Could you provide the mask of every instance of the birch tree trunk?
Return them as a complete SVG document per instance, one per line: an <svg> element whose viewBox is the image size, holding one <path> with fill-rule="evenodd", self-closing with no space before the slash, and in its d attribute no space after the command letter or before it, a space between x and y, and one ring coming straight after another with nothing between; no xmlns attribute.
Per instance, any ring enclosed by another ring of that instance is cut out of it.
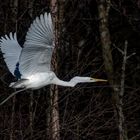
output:
<svg viewBox="0 0 140 140"><path fill-rule="evenodd" d="M108 27L108 21L110 5L111 4L110 0L106 1L107 0L99 0L98 3L98 9L100 22L99 25L100 35L102 47L102 51L103 55L105 69L107 73L109 82L112 87L113 91L112 92L112 99L114 107L114 111L116 115L117 122L117 126L119 131L119 140L128 140L127 134L126 132L126 128L124 122L124 118L122 102L122 87L121 90L117 87L115 87L116 81L114 80L114 76L113 63L111 51L111 42L110 35ZM123 79L124 77L124 72L123 74ZM124 83L122 81L123 85L124 87ZM123 67L124 69L124 66ZM123 80L124 82L124 79Z"/></svg>
<svg viewBox="0 0 140 140"><path fill-rule="evenodd" d="M59 140L60 138L60 132L59 134L60 130L59 113L58 96L58 87L55 85L51 85L50 90L50 126L49 124L50 138L53 140ZM58 30L57 25L58 17L57 12L58 8L57 6L57 2L56 0L52 0L51 3L51 7L52 17L54 25L55 43L55 47L58 47ZM57 56L56 50L58 49L55 49L53 54L53 58L52 62L53 62L52 66L53 70L57 73L57 58L56 54Z"/></svg>
<svg viewBox="0 0 140 140"><path fill-rule="evenodd" d="M56 57L59 55L57 55L57 51L60 46L60 38L61 26L63 19L63 5L64 1L62 0L51 0L51 9L52 17L54 25L55 42L55 51L54 49L52 64L53 69L57 74L58 67L57 63L57 59L60 59ZM59 113L58 96L59 92L58 91L58 87L55 85L51 85L50 92L50 97L51 95L50 101L51 99L50 104L51 105L50 112L51 110L50 115L50 123L49 127L51 136L50 135L51 139L52 140L60 140L60 126Z"/></svg>

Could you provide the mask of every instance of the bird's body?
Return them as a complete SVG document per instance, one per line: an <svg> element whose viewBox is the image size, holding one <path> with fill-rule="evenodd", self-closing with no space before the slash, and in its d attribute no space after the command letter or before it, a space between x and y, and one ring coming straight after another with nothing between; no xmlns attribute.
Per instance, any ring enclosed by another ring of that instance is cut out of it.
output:
<svg viewBox="0 0 140 140"><path fill-rule="evenodd" d="M11 32L8 37L6 34L5 37L1 37L0 42L1 50L4 54L4 58L7 65L10 71L18 80L19 81L10 84L10 87L16 88L37 89L52 83L52 79L54 79L55 75L51 70L51 60L52 54L54 47L54 39L52 22L51 15L46 13L45 14L41 14L39 18L38 16L31 25L27 33L23 47L21 47L18 43L16 33L12 34Z"/></svg>
<svg viewBox="0 0 140 140"><path fill-rule="evenodd" d="M47 72L37 73L33 75L31 75L27 77L22 77L22 79L16 82L11 83L10 86L10 87L19 88L34 89L32 90L37 89L44 87L45 86L53 83L53 79L56 77L54 73L50 71L49 73L49 71Z"/></svg>
<svg viewBox="0 0 140 140"><path fill-rule="evenodd" d="M6 63L9 70L14 76L18 78L18 81L10 84L10 87L15 88L34 89L38 89L45 86L50 84L54 84L64 86L74 87L77 83L90 82L92 82L107 81L107 80L91 78L92 77L83 77L77 76L73 78L69 81L63 81L59 79L51 69L51 60L52 54L54 47L54 41L53 26L52 22L51 15L47 13L43 14L42 14L34 20L29 29L27 33L23 47L20 46L17 40L17 38L16 33L12 34L11 32L8 37L6 34L5 37L1 37L0 42L0 47L4 58Z"/></svg>
<svg viewBox="0 0 140 140"><path fill-rule="evenodd" d="M81 83L92 82L107 81L106 80L93 78L87 77L82 77L76 76L69 81L63 81L58 78L57 77L54 72L50 71L49 73L49 71L45 73L37 73L33 75L23 78L20 80L16 82L10 84L10 87L19 88L23 88L35 90L33 89L39 89L47 85L54 84L62 86L70 87L74 87L77 83Z"/></svg>

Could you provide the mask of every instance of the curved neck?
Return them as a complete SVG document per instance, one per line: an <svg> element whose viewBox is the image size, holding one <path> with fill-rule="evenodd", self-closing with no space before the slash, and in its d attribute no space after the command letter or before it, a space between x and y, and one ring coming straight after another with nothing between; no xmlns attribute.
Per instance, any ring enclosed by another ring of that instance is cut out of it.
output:
<svg viewBox="0 0 140 140"><path fill-rule="evenodd" d="M54 79L52 84L54 84L62 86L70 87L74 87L77 83L75 83L70 80L71 81L66 81L60 80L60 79L56 77L55 79Z"/></svg>
<svg viewBox="0 0 140 140"><path fill-rule="evenodd" d="M87 77L84 77L77 76L73 77L70 81L63 81L56 77L53 79L52 84L60 85L63 86L74 87L76 84L81 83L85 83L89 82L87 83L91 82L95 82L97 81L93 78Z"/></svg>

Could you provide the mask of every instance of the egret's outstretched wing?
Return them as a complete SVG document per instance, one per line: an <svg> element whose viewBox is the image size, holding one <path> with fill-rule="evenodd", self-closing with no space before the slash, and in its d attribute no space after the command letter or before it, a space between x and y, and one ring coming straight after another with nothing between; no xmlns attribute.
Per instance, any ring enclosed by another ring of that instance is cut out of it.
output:
<svg viewBox="0 0 140 140"><path fill-rule="evenodd" d="M3 55L6 63L8 67L10 72L14 75L14 70L15 72L16 65L19 60L19 57L21 53L22 48L21 47L18 43L17 40L16 33L14 33L14 36L11 32L8 37L6 34L5 37L1 37L0 42L0 46L2 53L4 53L4 55Z"/></svg>
<svg viewBox="0 0 140 140"><path fill-rule="evenodd" d="M52 52L54 47L53 46L53 40L54 38L53 33L53 29L51 15L46 13L43 16L43 14L36 18L29 29L26 36L26 40L25 41L23 50L22 50L19 62L19 69L21 73L24 77L27 77L33 74L40 72L45 72L50 71L50 67Z"/></svg>

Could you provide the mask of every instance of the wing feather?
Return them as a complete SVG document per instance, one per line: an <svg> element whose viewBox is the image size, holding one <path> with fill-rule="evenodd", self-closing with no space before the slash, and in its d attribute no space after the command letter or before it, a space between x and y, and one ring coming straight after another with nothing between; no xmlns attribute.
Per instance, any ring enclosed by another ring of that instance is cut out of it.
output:
<svg viewBox="0 0 140 140"><path fill-rule="evenodd" d="M52 20L50 14L45 13L43 16L43 14L36 18L31 25L27 33L26 38L24 45L24 47L22 50L19 63L20 63L19 68L20 71L24 78L36 73L50 71L50 66L53 49L53 38L54 40L53 31Z"/></svg>
<svg viewBox="0 0 140 140"><path fill-rule="evenodd" d="M21 53L22 48L21 47L17 41L17 37L15 32L13 35L10 31L9 37L8 35L5 35L5 37L1 37L0 41L0 45L2 53L4 53L3 56L7 65L8 68L10 72L14 75L15 68L18 61L19 61L19 57Z"/></svg>

